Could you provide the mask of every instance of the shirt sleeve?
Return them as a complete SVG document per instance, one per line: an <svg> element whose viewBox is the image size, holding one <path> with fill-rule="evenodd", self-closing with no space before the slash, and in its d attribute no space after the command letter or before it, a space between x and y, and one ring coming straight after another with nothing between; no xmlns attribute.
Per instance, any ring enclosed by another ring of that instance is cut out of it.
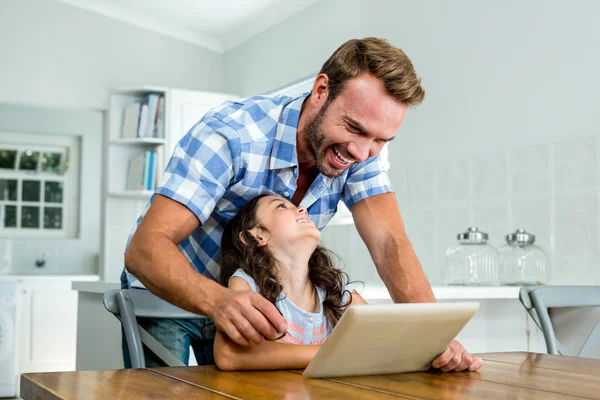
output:
<svg viewBox="0 0 600 400"><path fill-rule="evenodd" d="M257 283L256 283L254 279L240 268L239 267L229 279L229 281L234 277L238 277L242 279L247 282L251 289L255 292L259 292Z"/></svg>
<svg viewBox="0 0 600 400"><path fill-rule="evenodd" d="M205 223L214 209L218 201L222 198L234 175L235 150L239 148L239 139L236 131L218 118L211 116L204 118L189 131L177 144L167 166L162 183L156 188L156 193L172 199L182 204L195 214L201 224Z"/></svg>
<svg viewBox="0 0 600 400"><path fill-rule="evenodd" d="M342 198L346 206L350 209L357 202L366 198L377 195L389 192L395 192L379 155L378 156L370 158L350 168L342 193Z"/></svg>

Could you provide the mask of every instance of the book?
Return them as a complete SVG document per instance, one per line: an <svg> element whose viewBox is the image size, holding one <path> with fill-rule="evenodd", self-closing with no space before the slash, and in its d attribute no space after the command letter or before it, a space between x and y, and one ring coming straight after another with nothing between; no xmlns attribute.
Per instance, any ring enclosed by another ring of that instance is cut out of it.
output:
<svg viewBox="0 0 600 400"><path fill-rule="evenodd" d="M144 154L144 161L142 175L142 182L143 190L148 190L147 185L148 180L149 162L150 162L149 155L150 151L146 151Z"/></svg>
<svg viewBox="0 0 600 400"><path fill-rule="evenodd" d="M129 161L129 168L127 182L127 190L145 190L145 183L143 180L145 161L145 153L141 153Z"/></svg>
<svg viewBox="0 0 600 400"><path fill-rule="evenodd" d="M157 114L155 124L155 128L153 133L154 137L160 138L164 138L165 109L165 99L164 95L160 95L157 108Z"/></svg>
<svg viewBox="0 0 600 400"><path fill-rule="evenodd" d="M155 152L149 152L148 157L149 157L147 178L146 187L147 190L153 190L154 188L155 172L156 165L155 164Z"/></svg>
<svg viewBox="0 0 600 400"><path fill-rule="evenodd" d="M137 138L138 127L140 115L140 103L136 102L129 105L124 109L123 114L123 118L121 130L121 138Z"/></svg>
<svg viewBox="0 0 600 400"><path fill-rule="evenodd" d="M137 132L137 137L145 137L148 123L148 119L149 109L147 99L145 101L141 103L140 112L139 122Z"/></svg>
<svg viewBox="0 0 600 400"><path fill-rule="evenodd" d="M159 96L158 94L151 94L147 96L148 112L147 125L144 136L149 137L154 137L154 134L156 122L156 118L158 114Z"/></svg>

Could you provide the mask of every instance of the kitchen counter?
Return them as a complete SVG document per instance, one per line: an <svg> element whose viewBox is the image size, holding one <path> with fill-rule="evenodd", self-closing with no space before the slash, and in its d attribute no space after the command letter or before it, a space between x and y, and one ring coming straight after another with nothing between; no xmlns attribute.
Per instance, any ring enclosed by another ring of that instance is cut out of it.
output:
<svg viewBox="0 0 600 400"><path fill-rule="evenodd" d="M432 288L436 299L443 300L473 300L480 299L484 300L493 299L518 299L518 294L521 287L513 286L481 286L477 287L473 286L434 286ZM112 281L100 281L96 282L86 281L81 282L73 281L72 288L81 292L92 293L103 293L108 290L120 289L120 282ZM376 285L367 285L362 291L359 284L358 290L366 300L375 300L379 301L384 300L392 300L387 290L384 286Z"/></svg>
<svg viewBox="0 0 600 400"><path fill-rule="evenodd" d="M95 281L97 282L89 281L78 281L74 280L72 284L72 289L80 292L102 294L109 290L121 289L121 283L116 281Z"/></svg>
<svg viewBox="0 0 600 400"><path fill-rule="evenodd" d="M520 287L514 286L438 286L434 285L432 288L434 295L438 300L475 300L479 299L483 300L504 299L518 299ZM363 291L358 290L365 300L391 300L389 293L384 286L366 285Z"/></svg>
<svg viewBox="0 0 600 400"><path fill-rule="evenodd" d="M38 279L51 280L62 280L81 281L90 282L99 281L100 279L99 275L87 275L65 274L5 274L0 276L0 281L13 280L34 280Z"/></svg>
<svg viewBox="0 0 600 400"><path fill-rule="evenodd" d="M526 314L518 299L520 287L512 286L479 287L443 286L434 286L432 288L437 300L441 302L468 301L477 301L480 305L479 310L457 338L471 352L518 351L530 351L545 352L543 336ZM119 321L103 307L103 292L120 288L120 281L104 281L74 280L71 289L78 291L79 297L77 339L77 370L115 369L122 368L121 341L121 327ZM382 284L367 285L363 289L359 283L357 289L370 304L390 303L391 299L387 290ZM97 337L103 337L103 346L97 346Z"/></svg>

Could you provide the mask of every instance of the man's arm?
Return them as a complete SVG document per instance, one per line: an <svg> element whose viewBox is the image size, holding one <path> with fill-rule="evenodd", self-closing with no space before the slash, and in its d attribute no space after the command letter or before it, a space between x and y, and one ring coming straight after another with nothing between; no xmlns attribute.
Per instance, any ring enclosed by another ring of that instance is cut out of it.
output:
<svg viewBox="0 0 600 400"><path fill-rule="evenodd" d="M125 263L127 270L135 275L151 292L173 304L194 313L207 316L215 321L215 325L239 344L261 343L265 337L274 339L279 336L274 327L281 332L286 332L285 322L272 304L256 293L237 293L218 284L196 272L178 247L200 224L196 216L186 207L164 196L156 195L152 204L140 223L127 249L125 256Z"/></svg>
<svg viewBox="0 0 600 400"><path fill-rule="evenodd" d="M362 239L365 243L376 266L378 272L395 303L422 302L432 302L436 301L430 286L406 233L396 200L395 194L390 192L361 200L352 206L351 210L356 227Z"/></svg>

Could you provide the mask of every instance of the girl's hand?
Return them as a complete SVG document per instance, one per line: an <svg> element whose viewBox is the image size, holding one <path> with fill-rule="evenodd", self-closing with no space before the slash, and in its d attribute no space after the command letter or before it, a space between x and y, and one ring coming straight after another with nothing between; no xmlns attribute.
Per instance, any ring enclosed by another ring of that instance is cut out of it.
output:
<svg viewBox="0 0 600 400"><path fill-rule="evenodd" d="M466 370L471 371L477 371L484 364L481 358L470 355L458 341L453 340L443 353L438 356L432 363L433 368L439 369L443 372L448 372L453 371L457 372Z"/></svg>

